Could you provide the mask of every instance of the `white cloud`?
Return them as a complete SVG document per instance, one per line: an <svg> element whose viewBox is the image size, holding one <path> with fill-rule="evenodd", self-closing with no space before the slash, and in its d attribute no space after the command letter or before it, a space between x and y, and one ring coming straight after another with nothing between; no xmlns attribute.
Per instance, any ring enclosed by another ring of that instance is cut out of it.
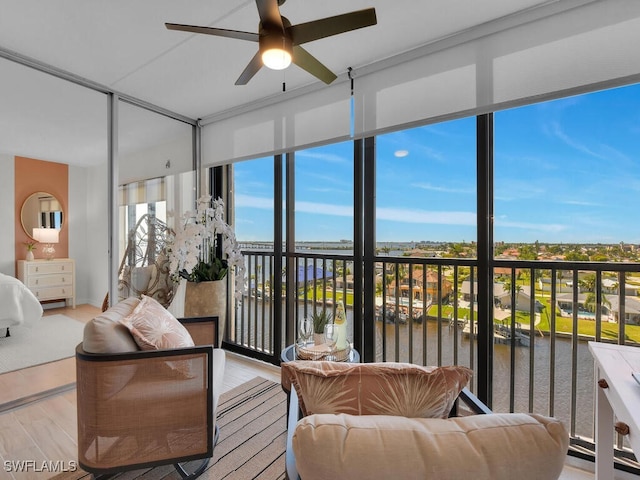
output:
<svg viewBox="0 0 640 480"><path fill-rule="evenodd" d="M255 208L260 209L273 210L273 199L269 198L259 197L247 195L235 195L235 207Z"/></svg>
<svg viewBox="0 0 640 480"><path fill-rule="evenodd" d="M545 232L557 233L563 231L567 229L567 225L558 224L554 224L540 223L540 224L524 222L514 222L508 221L501 219L495 219L494 226L498 228L513 228L518 229L533 230Z"/></svg>
<svg viewBox="0 0 640 480"><path fill-rule="evenodd" d="M586 154L593 157L604 160L608 158L594 151L585 145L575 140L565 133L559 123L555 121L551 123L552 133L558 138L571 147L578 151Z"/></svg>
<svg viewBox="0 0 640 480"><path fill-rule="evenodd" d="M475 188L454 188L438 186L431 185L430 183L412 183L411 186L414 187L426 190L448 193L471 194L475 194L476 192Z"/></svg>
<svg viewBox="0 0 640 480"><path fill-rule="evenodd" d="M416 223L475 226L476 222L476 214L473 212L457 212L435 211L430 211L406 209L384 208L377 208L376 213L378 219L398 222L403 223Z"/></svg>
<svg viewBox="0 0 640 480"><path fill-rule="evenodd" d="M398 223L476 226L476 212L454 211L430 211L411 209L387 208L376 208L377 220L393 221ZM315 202L296 202L296 212L319 215L348 217L353 217L353 208L349 206ZM507 221L505 217L495 220L495 226L550 232L559 232L566 229L566 225L554 224L539 224ZM270 210L274 207L272 199L239 195L236 198L236 206Z"/></svg>
<svg viewBox="0 0 640 480"><path fill-rule="evenodd" d="M311 202L296 202L296 212L311 213L321 215L327 215L351 217L353 216L353 208L350 206L345 206Z"/></svg>
<svg viewBox="0 0 640 480"><path fill-rule="evenodd" d="M307 158L326 161L330 163L345 163L349 160L339 155L324 153L313 152L306 150L296 152L296 158Z"/></svg>
<svg viewBox="0 0 640 480"><path fill-rule="evenodd" d="M563 200L565 201L560 201L559 203L568 205L583 206L596 207L600 207L605 206L602 204L588 201L576 200Z"/></svg>

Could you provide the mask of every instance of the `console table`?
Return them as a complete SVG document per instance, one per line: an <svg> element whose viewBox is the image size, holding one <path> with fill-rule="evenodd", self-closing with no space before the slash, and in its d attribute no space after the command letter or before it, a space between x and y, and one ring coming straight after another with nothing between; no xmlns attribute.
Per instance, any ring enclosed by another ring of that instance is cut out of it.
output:
<svg viewBox="0 0 640 480"><path fill-rule="evenodd" d="M598 385L596 395L596 423L595 427L596 445L596 451L595 478L599 480L609 480L614 478L614 451L613 447L614 431L627 436L628 441L637 456L640 452L640 398L640 386L632 376L632 372L640 372L640 348L593 342L589 342L589 349L595 360L596 374ZM617 421L614 425L614 414Z"/></svg>
<svg viewBox="0 0 640 480"><path fill-rule="evenodd" d="M69 305L69 301L75 309L75 263L73 259L65 258L48 260L40 259L30 261L24 260L18 260L18 279L24 283L34 294L41 301L65 299Z"/></svg>

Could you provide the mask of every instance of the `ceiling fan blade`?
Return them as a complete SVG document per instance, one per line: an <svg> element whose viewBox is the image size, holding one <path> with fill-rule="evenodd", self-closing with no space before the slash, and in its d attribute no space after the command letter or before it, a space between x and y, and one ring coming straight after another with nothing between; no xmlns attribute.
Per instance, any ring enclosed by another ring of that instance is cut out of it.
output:
<svg viewBox="0 0 640 480"><path fill-rule="evenodd" d="M294 45L298 45L319 39L374 25L377 23L376 13L374 8L371 8L317 20L288 27L287 30L291 37Z"/></svg>
<svg viewBox="0 0 640 480"><path fill-rule="evenodd" d="M280 13L278 4L278 0L256 0L256 3L260 19L262 24L277 27L281 29L284 29L282 18Z"/></svg>
<svg viewBox="0 0 640 480"><path fill-rule="evenodd" d="M186 25L170 23L165 23L166 28L170 30L186 31L187 32L212 35L258 42L260 36L256 33L232 30L209 27Z"/></svg>
<svg viewBox="0 0 640 480"><path fill-rule="evenodd" d="M260 69L263 65L260 52L257 52L256 54L249 63L235 83L235 85L246 85L250 80Z"/></svg>
<svg viewBox="0 0 640 480"><path fill-rule="evenodd" d="M300 46L294 46L293 49L292 61L300 67L324 82L324 83L329 84L335 80L338 77L308 52Z"/></svg>

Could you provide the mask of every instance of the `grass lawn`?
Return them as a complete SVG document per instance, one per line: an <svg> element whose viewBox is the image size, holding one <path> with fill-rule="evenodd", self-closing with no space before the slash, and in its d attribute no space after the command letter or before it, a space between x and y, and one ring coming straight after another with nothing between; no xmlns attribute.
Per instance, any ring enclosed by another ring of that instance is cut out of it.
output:
<svg viewBox="0 0 640 480"><path fill-rule="evenodd" d="M596 324L594 320L584 319L578 319L578 335L585 337L595 337L596 333ZM572 317L563 317L558 314L556 316L556 333L572 334L573 330L573 321ZM618 323L601 322L601 335L603 339L613 340L617 340L618 336ZM544 333L550 332L550 326L547 313L545 313L550 311L549 302L547 298L540 298L541 303L545 306L545 311L542 312L540 323L537 328ZM625 325L625 341L640 343L640 326L634 325ZM526 312L516 311L516 322L529 325L530 321L530 315ZM336 299L338 302L345 301L345 305L353 305L353 293L346 293L346 299L343 300L343 292L336 292ZM441 315L443 319L453 315L453 306L449 305L441 305ZM457 317L461 319L470 317L470 308L458 308ZM428 311L428 315L432 317L438 317L438 305L432 305ZM316 290L316 297L318 301L322 301L323 295L323 291L321 287ZM307 291L307 298L313 298L313 288ZM333 300L333 292L328 290L327 293L327 299ZM477 311L474 311L474 319L477 320ZM495 323L502 323L498 320L494 320ZM301 300L305 295L300 295Z"/></svg>

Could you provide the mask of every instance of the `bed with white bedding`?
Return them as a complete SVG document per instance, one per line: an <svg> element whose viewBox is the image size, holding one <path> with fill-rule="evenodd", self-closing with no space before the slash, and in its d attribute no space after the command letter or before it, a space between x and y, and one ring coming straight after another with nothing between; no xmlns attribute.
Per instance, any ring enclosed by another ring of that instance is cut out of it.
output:
<svg viewBox="0 0 640 480"><path fill-rule="evenodd" d="M36 297L22 282L15 278L0 273L0 329L6 329L6 335L9 336L9 327L17 325L23 325L30 326L37 322L42 316L43 312L42 306Z"/></svg>

